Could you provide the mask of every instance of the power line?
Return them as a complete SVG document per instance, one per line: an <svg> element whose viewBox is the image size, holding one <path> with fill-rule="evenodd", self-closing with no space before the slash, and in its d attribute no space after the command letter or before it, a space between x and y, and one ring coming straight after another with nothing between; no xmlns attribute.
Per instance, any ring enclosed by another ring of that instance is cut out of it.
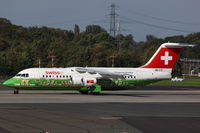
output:
<svg viewBox="0 0 200 133"><path fill-rule="evenodd" d="M150 18L156 20L167 22L181 24L188 25L199 26L200 24L200 22L186 22L175 20L166 19L166 18L157 17L145 14L134 11L127 10L127 11L135 14L143 17Z"/></svg>
<svg viewBox="0 0 200 133"><path fill-rule="evenodd" d="M195 32L199 32L197 31L183 30L181 29L171 28L163 26L157 25L152 24L144 22L137 20L124 17L122 18L127 19L131 22L141 24L147 26L156 28L161 29L173 31L182 32L188 33Z"/></svg>

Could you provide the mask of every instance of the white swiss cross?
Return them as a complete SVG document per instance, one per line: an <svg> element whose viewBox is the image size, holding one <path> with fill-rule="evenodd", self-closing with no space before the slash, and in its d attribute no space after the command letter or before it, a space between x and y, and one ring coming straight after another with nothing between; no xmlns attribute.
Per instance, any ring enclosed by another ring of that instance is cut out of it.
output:
<svg viewBox="0 0 200 133"><path fill-rule="evenodd" d="M164 60L164 65L168 65L170 60L172 60L172 56L169 56L169 52L167 51L166 51L164 56L161 56L161 60Z"/></svg>

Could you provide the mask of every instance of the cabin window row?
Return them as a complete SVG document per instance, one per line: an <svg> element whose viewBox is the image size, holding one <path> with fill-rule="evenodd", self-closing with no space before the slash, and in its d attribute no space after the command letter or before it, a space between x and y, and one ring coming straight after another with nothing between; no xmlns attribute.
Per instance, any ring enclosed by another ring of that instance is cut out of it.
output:
<svg viewBox="0 0 200 133"><path fill-rule="evenodd" d="M135 76L124 76L125 79L135 79L137 77Z"/></svg>
<svg viewBox="0 0 200 133"><path fill-rule="evenodd" d="M71 78L71 75L44 75L41 77L46 78Z"/></svg>

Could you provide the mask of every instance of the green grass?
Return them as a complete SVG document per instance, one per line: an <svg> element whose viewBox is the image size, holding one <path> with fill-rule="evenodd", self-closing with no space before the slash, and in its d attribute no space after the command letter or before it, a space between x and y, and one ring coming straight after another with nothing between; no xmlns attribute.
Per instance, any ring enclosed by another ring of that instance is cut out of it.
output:
<svg viewBox="0 0 200 133"><path fill-rule="evenodd" d="M181 82L173 82L170 80L166 80L160 81L156 83L152 84L155 85L171 85L175 86L173 85L177 86L175 85L180 86L200 86L200 78L195 78L197 79L186 79Z"/></svg>

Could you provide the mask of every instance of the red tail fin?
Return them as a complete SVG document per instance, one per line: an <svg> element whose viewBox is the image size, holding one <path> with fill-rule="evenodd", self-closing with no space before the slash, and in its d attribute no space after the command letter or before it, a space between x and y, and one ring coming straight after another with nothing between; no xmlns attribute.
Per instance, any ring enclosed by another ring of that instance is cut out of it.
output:
<svg viewBox="0 0 200 133"><path fill-rule="evenodd" d="M191 47L196 46L192 44L188 44L172 43L165 43L163 44L162 44L156 52L148 62L143 66L141 67L144 68L166 68L170 69L171 67L171 70L174 66L178 58L182 47L190 46Z"/></svg>

